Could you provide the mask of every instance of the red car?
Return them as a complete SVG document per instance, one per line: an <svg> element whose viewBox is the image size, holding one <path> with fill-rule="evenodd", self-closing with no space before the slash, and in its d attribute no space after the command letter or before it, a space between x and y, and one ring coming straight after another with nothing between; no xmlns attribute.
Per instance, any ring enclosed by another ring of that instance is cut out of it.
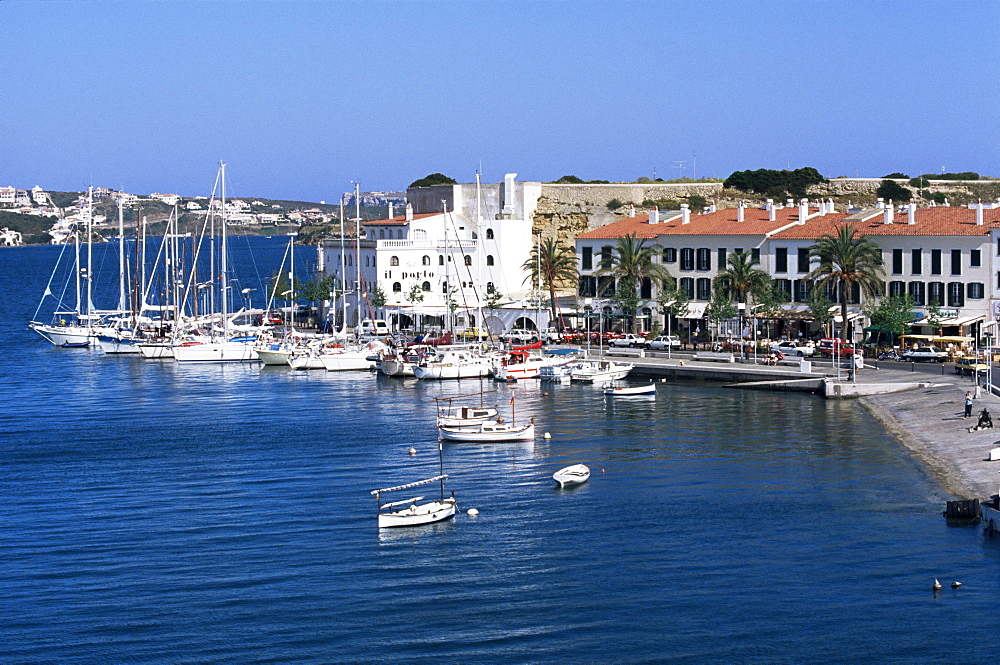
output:
<svg viewBox="0 0 1000 665"><path fill-rule="evenodd" d="M828 357L832 357L835 353L840 356L849 355L854 355L857 351L853 344L844 340L829 338L823 338L819 343L816 348L821 355Z"/></svg>

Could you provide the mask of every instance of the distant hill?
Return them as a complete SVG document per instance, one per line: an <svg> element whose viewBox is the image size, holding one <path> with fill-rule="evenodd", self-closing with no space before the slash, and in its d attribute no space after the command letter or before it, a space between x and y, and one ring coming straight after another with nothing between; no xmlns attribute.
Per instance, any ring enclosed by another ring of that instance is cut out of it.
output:
<svg viewBox="0 0 1000 665"><path fill-rule="evenodd" d="M5 227L20 233L25 244L49 244L52 239L48 231L56 221L56 217L43 217L0 210L0 228Z"/></svg>

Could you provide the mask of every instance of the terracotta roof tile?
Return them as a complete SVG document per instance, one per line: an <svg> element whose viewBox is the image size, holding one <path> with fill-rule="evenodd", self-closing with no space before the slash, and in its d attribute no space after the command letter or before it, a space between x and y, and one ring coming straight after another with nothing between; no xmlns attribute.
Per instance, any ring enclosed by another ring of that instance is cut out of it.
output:
<svg viewBox="0 0 1000 665"><path fill-rule="evenodd" d="M895 212L892 224L884 224L884 214L880 211L868 220L853 222L860 234L867 236L971 236L988 235L991 229L1000 227L1000 209L983 209L984 225L976 225L976 211L968 208L942 206L916 209L915 214L915 223L909 225L907 211ZM824 234L834 234L844 223L851 222L841 213L836 219L830 215L807 221L805 225L793 227L776 234L771 238L778 239L815 239Z"/></svg>
<svg viewBox="0 0 1000 665"><path fill-rule="evenodd" d="M379 225L383 226L394 225L405 225L409 223L406 219L405 214L391 218L376 220L363 221L361 225ZM440 215L443 213L422 213L413 215L413 221L417 220Z"/></svg>

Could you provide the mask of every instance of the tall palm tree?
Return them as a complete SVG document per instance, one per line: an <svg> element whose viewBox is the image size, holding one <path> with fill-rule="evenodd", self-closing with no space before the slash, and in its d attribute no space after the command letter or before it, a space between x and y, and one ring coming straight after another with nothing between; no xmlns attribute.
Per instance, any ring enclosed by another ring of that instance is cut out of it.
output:
<svg viewBox="0 0 1000 665"><path fill-rule="evenodd" d="M660 283L669 277L669 272L661 265L654 263L653 259L658 253L658 248L645 245L645 239L638 239L636 233L617 238L613 252L602 257L596 275L612 277L619 283L619 293L623 289L635 292L646 278L655 283ZM630 307L629 317L634 331L635 309Z"/></svg>
<svg viewBox="0 0 1000 665"><path fill-rule="evenodd" d="M884 276L881 251L878 245L866 237L858 235L856 227L851 223L840 228L836 234L823 234L809 249L811 259L818 259L818 266L808 274L807 278L816 280L816 286L836 285L838 289L843 329L842 334L846 340L848 293L857 285L864 297L874 297L881 293Z"/></svg>
<svg viewBox="0 0 1000 665"><path fill-rule="evenodd" d="M548 288L552 318L561 333L563 329L562 321L558 316L556 305L556 289L562 287L576 287L578 280L577 260L575 250L556 239L544 238L539 243L534 245L528 258L521 267L531 273L525 281L530 279L532 284L540 284Z"/></svg>
<svg viewBox="0 0 1000 665"><path fill-rule="evenodd" d="M746 303L750 297L760 293L771 286L772 280L769 274L764 270L754 266L759 265L759 260L754 259L751 252L745 251L738 251L730 254L727 261L729 267L718 273L714 280L716 289L721 291L725 295L738 303Z"/></svg>

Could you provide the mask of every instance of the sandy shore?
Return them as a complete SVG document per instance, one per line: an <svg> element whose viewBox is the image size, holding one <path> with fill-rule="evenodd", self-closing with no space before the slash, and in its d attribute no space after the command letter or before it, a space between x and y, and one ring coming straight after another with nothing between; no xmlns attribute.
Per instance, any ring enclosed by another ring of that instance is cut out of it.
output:
<svg viewBox="0 0 1000 665"><path fill-rule="evenodd" d="M973 400L973 418L963 419L965 392L975 388L968 377L926 375L934 383L931 387L890 394L865 397L859 401L922 462L948 493L963 498L987 498L997 493L1000 483L1000 461L988 462L991 448L1000 446L1000 399L983 391L980 398ZM978 415L985 406L992 415L997 428L969 432L977 423ZM888 373L883 370L879 379L888 379ZM914 376L908 372L891 372L901 375Z"/></svg>

